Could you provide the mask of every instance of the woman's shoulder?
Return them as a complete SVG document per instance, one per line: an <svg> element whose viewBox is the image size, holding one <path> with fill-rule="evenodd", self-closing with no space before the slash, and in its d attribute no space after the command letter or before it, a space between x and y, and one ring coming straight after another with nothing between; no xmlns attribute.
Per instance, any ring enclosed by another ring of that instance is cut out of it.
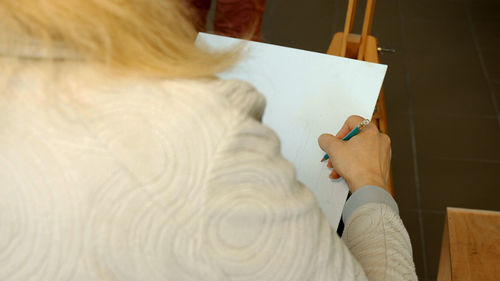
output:
<svg viewBox="0 0 500 281"><path fill-rule="evenodd" d="M261 120L266 104L266 100L263 94L262 94L252 85L244 80L236 79L232 79L226 80L218 79L210 82L213 92L217 94L222 100L225 103L233 110L239 111L241 113L255 118Z"/></svg>
<svg viewBox="0 0 500 281"><path fill-rule="evenodd" d="M265 98L254 86L244 80L236 79L203 78L205 79L175 80L169 80L164 84L170 86L174 84L181 85L195 89L204 90L209 95L213 95L222 98L232 106L239 106L237 105L245 106L252 105L265 107Z"/></svg>
<svg viewBox="0 0 500 281"><path fill-rule="evenodd" d="M141 89L140 92L146 91L157 99L164 101L184 101L192 105L192 107L204 111L210 111L219 110L219 115L223 112L230 114L233 113L244 115L261 120L266 104L266 99L254 86L244 80L234 79L205 78L193 79L172 79L140 81L135 84Z"/></svg>

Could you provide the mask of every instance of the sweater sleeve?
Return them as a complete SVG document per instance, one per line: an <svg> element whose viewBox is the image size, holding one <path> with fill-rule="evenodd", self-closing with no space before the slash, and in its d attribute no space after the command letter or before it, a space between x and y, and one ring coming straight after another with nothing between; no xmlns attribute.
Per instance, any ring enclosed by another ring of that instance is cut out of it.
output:
<svg viewBox="0 0 500 281"><path fill-rule="evenodd" d="M412 255L411 243L407 232L400 218L394 209L389 203L371 202L367 202L354 210L347 219L346 226L342 239L361 265L370 280L417 280Z"/></svg>
<svg viewBox="0 0 500 281"><path fill-rule="evenodd" d="M370 185L366 185L359 189L351 196L350 196L345 204L342 214L343 221L347 222L351 214L359 207L367 203L382 203L387 205L393 209L398 216L399 214L399 210L396 202L392 196L386 191L382 188L378 186Z"/></svg>
<svg viewBox="0 0 500 281"><path fill-rule="evenodd" d="M280 141L274 132L260 122L265 104L264 98L251 87L241 85L228 91L229 109L231 122L218 148L211 168L207 191L207 207L204 213L206 220L204 234L207 240L203 242L210 256L212 263L231 280L367 280L364 271L343 242L330 227L326 218L320 209L311 191L296 179L295 170L292 164L283 158L280 152Z"/></svg>

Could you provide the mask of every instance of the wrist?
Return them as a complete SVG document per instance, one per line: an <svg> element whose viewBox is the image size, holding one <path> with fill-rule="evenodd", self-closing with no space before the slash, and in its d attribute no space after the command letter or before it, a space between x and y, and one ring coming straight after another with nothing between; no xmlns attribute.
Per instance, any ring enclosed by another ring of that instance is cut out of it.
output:
<svg viewBox="0 0 500 281"><path fill-rule="evenodd" d="M362 178L361 177L354 179L350 180L346 180L347 183L352 194L364 186L372 185L373 186L377 186L379 187L387 190L387 183L380 177L366 177Z"/></svg>

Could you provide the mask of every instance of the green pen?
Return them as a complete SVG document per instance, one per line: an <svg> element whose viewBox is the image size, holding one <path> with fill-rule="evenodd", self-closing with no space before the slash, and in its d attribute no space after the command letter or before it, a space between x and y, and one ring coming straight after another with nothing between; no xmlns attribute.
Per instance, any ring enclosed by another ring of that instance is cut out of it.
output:
<svg viewBox="0 0 500 281"><path fill-rule="evenodd" d="M362 120L358 126L357 126L352 130L341 140L346 141L347 141L351 139L351 138L355 136L365 127L370 123L370 120L366 119ZM325 155L321 161L322 162L329 159L329 158L328 154L325 154Z"/></svg>

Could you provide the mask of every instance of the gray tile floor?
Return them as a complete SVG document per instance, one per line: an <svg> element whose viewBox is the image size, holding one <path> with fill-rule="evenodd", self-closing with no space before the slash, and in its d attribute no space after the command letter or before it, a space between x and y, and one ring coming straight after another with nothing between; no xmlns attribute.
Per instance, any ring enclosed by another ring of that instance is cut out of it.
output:
<svg viewBox="0 0 500 281"><path fill-rule="evenodd" d="M418 276L422 280L436 280L445 211L446 206L496 210L500 210L500 147L500 0L385 0L377 2L372 33L379 39L379 45L397 49L397 54L381 56L382 62L390 66L384 83L390 134L393 145L393 167L396 195L402 218L410 234ZM263 28L264 41L271 43L325 53L334 33L343 29L347 0L268 0ZM363 13L364 1L359 1L358 19ZM360 20L357 21L356 30L360 30Z"/></svg>

